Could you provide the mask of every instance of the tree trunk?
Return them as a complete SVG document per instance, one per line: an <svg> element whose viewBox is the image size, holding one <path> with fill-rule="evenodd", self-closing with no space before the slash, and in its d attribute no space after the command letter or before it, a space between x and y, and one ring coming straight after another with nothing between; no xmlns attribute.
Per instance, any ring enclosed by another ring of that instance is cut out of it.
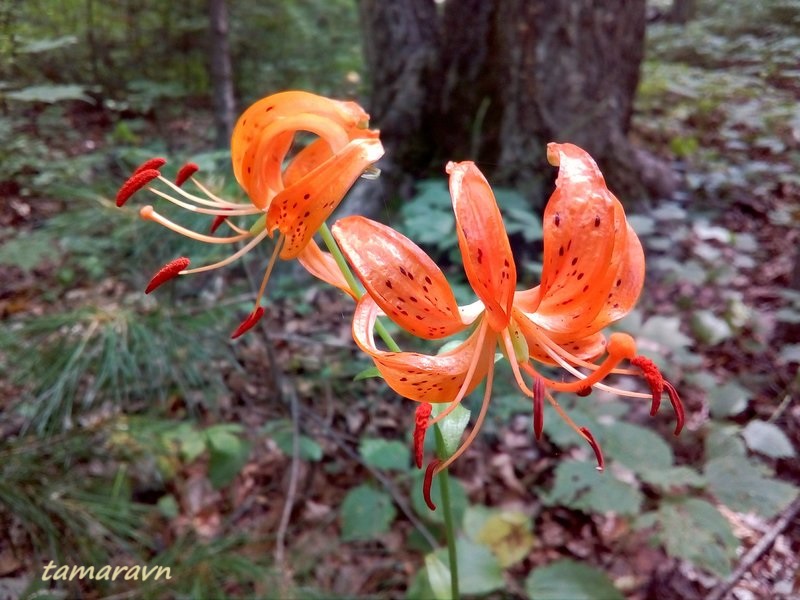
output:
<svg viewBox="0 0 800 600"><path fill-rule="evenodd" d="M210 28L209 50L210 54L210 70L213 93L213 104L217 147L225 147L229 145L236 115L231 60L228 39L228 20L227 9L225 0L209 0L208 4Z"/></svg>
<svg viewBox="0 0 800 600"><path fill-rule="evenodd" d="M671 171L632 145L627 138L644 47L645 0L572 0L563 3L540 0L447 0L439 15L432 0L416 0L400 3L362 0L360 5L367 63L373 86L371 111L396 171L441 174L446 160L475 159L495 184L514 185L539 205L544 202L554 170L547 165L545 152L547 141L573 142L587 149L598 161L612 189L625 199L670 194L678 183Z"/></svg>
<svg viewBox="0 0 800 600"><path fill-rule="evenodd" d="M667 22L678 24L686 24L695 16L696 10L696 0L674 0L667 16Z"/></svg>

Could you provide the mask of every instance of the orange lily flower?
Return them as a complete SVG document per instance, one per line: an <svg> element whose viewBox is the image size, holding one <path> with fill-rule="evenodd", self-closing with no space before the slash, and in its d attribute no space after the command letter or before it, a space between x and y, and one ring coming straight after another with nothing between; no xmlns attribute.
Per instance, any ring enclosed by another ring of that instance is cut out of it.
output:
<svg viewBox="0 0 800 600"><path fill-rule="evenodd" d="M516 291L517 272L506 231L491 188L479 169L471 162L447 164L459 243L466 275L479 301L460 308L444 275L431 258L406 237L384 225L356 215L337 221L332 233L368 292L357 304L353 324L353 337L361 349L371 356L389 386L402 396L419 402L414 439L417 466L422 467L424 430L449 414L484 378L487 382L482 405L473 428L457 451L442 463L434 459L427 468L423 486L429 507L432 477L455 461L474 440L486 416L492 389L495 350L498 346L509 360L519 389L533 400L534 428L537 439L541 436L544 399L594 449L600 470L604 463L601 449L588 429L575 424L556 401L551 392L572 392L586 396L594 386L623 396L652 398L651 414L656 413L662 392L666 389L678 415L677 435L683 424L682 404L674 388L665 381L652 361L637 354L635 340L625 333L612 333L607 341L601 330L629 312L637 301L644 281L644 255L638 238L626 220L622 205L608 189L596 164L586 152L571 144L548 144L548 160L559 168L558 181L544 213L544 253L541 285L528 290ZM470 329L471 333L458 347L439 355L385 351L377 347L372 330L382 314L411 334L426 339L438 339ZM650 387L650 394L616 389L601 382L612 372L642 376ZM570 380L560 381L543 376L534 363L560 366L570 374ZM448 407L431 420L431 403L451 403ZM619 369L617 365L626 360L637 369ZM530 385L525 381L524 373L532 377Z"/></svg>
<svg viewBox="0 0 800 600"><path fill-rule="evenodd" d="M265 311L260 303L277 257L287 260L295 258L313 275L353 295L332 257L318 247L312 238L314 234L331 214L354 183L384 152L376 130L367 129L369 116L357 103L339 101L300 91L288 91L266 97L249 107L240 117L232 134L231 151L235 177L250 198L250 203L229 201L215 195L193 177L198 167L190 163L181 168L174 182L162 176L160 170L166 161L160 158L151 159L140 166L118 191L116 202L121 207L134 193L158 180L168 191L147 187L155 195L192 212L214 216L209 235L193 231L173 222L146 205L140 211L141 218L158 223L177 233L198 241L216 244L233 244L244 242L243 246L220 262L189 269L189 258L182 257L167 264L152 279L145 291L149 293L173 277L216 269L231 263L241 257L277 230L279 234L256 299L254 310L231 336L236 338L255 325ZM298 132L309 132L319 137L284 164ZM248 229L231 222L231 217L260 216ZM224 222L234 233L226 237L215 237L214 232ZM190 179L197 188L198 193L190 193L181 187Z"/></svg>

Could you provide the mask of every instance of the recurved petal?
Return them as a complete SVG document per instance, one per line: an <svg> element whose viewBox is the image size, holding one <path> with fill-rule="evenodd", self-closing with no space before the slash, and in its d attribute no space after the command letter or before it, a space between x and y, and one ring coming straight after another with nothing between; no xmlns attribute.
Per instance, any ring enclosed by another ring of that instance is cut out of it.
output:
<svg viewBox="0 0 800 600"><path fill-rule="evenodd" d="M284 259L291 259L299 254L314 234L340 203L350 188L367 167L379 159L383 154L383 147L377 138L354 139L338 152L296 182L279 193L273 200L267 216L267 228L271 231L277 228L287 237L280 256Z"/></svg>
<svg viewBox="0 0 800 600"><path fill-rule="evenodd" d="M408 238L389 227L361 216L352 216L338 220L333 227L333 235L359 278L365 286L367 293L392 320L412 334L429 339L436 339L448 336L465 328L452 290L444 275L430 257Z"/></svg>
<svg viewBox="0 0 800 600"><path fill-rule="evenodd" d="M607 189L601 173L590 156L578 147L570 144L549 144L548 155L552 163L560 165L557 186L544 212L544 248L542 282L540 287L541 301L536 310L535 322L554 332L570 333L574 337L580 337L586 333L586 326L592 323L605 305L617 268L615 257L621 256L628 244L628 229L623 208L614 195Z"/></svg>
<svg viewBox="0 0 800 600"><path fill-rule="evenodd" d="M510 245L503 221L493 193L486 179L474 163L468 161L459 163L449 162L445 170L450 176L449 186L456 219L457 232L466 274L474 291L484 303L491 328L495 331L500 331L506 327L510 319L516 281L516 269Z"/></svg>
<svg viewBox="0 0 800 600"><path fill-rule="evenodd" d="M361 349L371 356L388 385L399 394L407 398L422 402L440 403L454 400L466 378L476 352L480 352L475 369L468 383L467 393L471 392L485 376L494 359L495 337L491 335L491 344L486 340L478 346L480 326L464 342L454 349L440 355L428 355L410 352L390 352L377 349L373 334L374 325L380 311L374 300L366 295L357 304L353 322L353 337Z"/></svg>
<svg viewBox="0 0 800 600"><path fill-rule="evenodd" d="M298 261L309 273L321 280L340 289L349 295L355 300L357 300L356 294L352 291L332 256L327 252L322 251L312 238L297 257Z"/></svg>
<svg viewBox="0 0 800 600"><path fill-rule="evenodd" d="M284 187L289 187L293 185L318 166L333 156L333 152L327 141L323 138L319 138L311 143L300 151L290 162L286 168L283 175L283 183Z"/></svg>
<svg viewBox="0 0 800 600"><path fill-rule="evenodd" d="M363 129L368 122L369 116L356 102L340 101L302 91L285 91L265 97L252 105L240 116L232 133L231 152L234 171L237 181L241 181L244 168L243 160L246 149L258 141L263 130L277 120L289 116L294 116L306 113L323 117L337 123L348 130Z"/></svg>

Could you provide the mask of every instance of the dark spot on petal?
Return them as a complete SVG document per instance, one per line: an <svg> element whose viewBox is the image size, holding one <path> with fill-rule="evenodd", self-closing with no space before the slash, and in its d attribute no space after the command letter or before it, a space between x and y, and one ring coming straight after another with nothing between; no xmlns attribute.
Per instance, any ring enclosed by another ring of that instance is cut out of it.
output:
<svg viewBox="0 0 800 600"><path fill-rule="evenodd" d="M554 218L554 223L556 227L559 227L560 225L561 219L560 221L560 216L557 212Z"/></svg>
<svg viewBox="0 0 800 600"><path fill-rule="evenodd" d="M305 193L303 197L306 201L307 200L310 198L310 194L309 193Z"/></svg>
<svg viewBox="0 0 800 600"><path fill-rule="evenodd" d="M579 273L577 277L578 280L581 280L583 278L584 274L585 273Z"/></svg>
<svg viewBox="0 0 800 600"><path fill-rule="evenodd" d="M578 263L578 258L576 257L574 258L573 258L571 262L572 266L576 265L577 261Z"/></svg>
<svg viewBox="0 0 800 600"><path fill-rule="evenodd" d="M595 218L594 225L595 227L599 227L601 220L599 216L596 216Z"/></svg>

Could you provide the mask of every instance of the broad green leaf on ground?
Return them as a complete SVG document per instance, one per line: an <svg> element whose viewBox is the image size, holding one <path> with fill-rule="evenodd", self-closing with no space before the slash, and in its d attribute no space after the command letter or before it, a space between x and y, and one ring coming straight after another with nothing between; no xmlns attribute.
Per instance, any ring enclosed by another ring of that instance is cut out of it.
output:
<svg viewBox="0 0 800 600"><path fill-rule="evenodd" d="M177 444L182 459L187 462L191 462L201 455L206 448L208 438L204 433L188 423L180 423L175 427L167 430L161 435L167 444Z"/></svg>
<svg viewBox="0 0 800 600"><path fill-rule="evenodd" d="M408 469L410 464L410 451L406 445L396 440L372 439L363 439L359 446L359 452L366 463L376 468L390 470L399 470L403 471Z"/></svg>
<svg viewBox="0 0 800 600"><path fill-rule="evenodd" d="M5 93L7 99L25 102L56 103L62 101L70 101L79 100L92 103L92 99L86 94L86 89L83 85L63 84L47 84L41 85L30 86L17 91Z"/></svg>
<svg viewBox="0 0 800 600"><path fill-rule="evenodd" d="M466 511L464 517L464 531L470 539L489 548L497 559L502 568L506 568L518 562L527 556L534 543L530 517L518 511L489 509L483 506L469 506Z"/></svg>
<svg viewBox="0 0 800 600"><path fill-rule="evenodd" d="M710 345L715 345L729 338L733 333L727 321L708 310L703 309L695 311L692 317L691 323L694 334L703 342Z"/></svg>
<svg viewBox="0 0 800 600"><path fill-rule="evenodd" d="M709 461L705 467L705 474L709 483L709 489L719 501L735 511L744 512L754 512L767 518L774 516L795 499L799 490L791 484L772 478L769 470L765 466L756 464L744 458L732 456L723 456Z"/></svg>
<svg viewBox="0 0 800 600"><path fill-rule="evenodd" d="M673 454L669 445L664 441L663 437L648 429L625 422L616 422L603 427L603 431L597 430L601 435L604 453L609 457L621 463L637 473L642 473L660 469L669 469L673 463Z"/></svg>
<svg viewBox="0 0 800 600"><path fill-rule="evenodd" d="M743 411L746 407L751 394L747 389L735 382L728 382L728 383L710 390L708 396L711 415L715 418L722 418L736 415Z"/></svg>
<svg viewBox="0 0 800 600"><path fill-rule="evenodd" d="M427 583L428 587L432 593L432 597L436 600L451 600L451 579L449 566L438 557L436 553L431 553L425 557L425 573L427 576ZM420 600L429 596L419 596ZM419 591L424 592L424 590Z"/></svg>
<svg viewBox="0 0 800 600"><path fill-rule="evenodd" d="M222 424L213 426L205 430L210 454L209 469L209 479L214 487L219 489L231 483L247 461L250 453L250 443L241 437L241 426L230 424Z"/></svg>
<svg viewBox="0 0 800 600"><path fill-rule="evenodd" d="M745 444L739 434L740 428L736 425L721 425L710 422L707 427L707 433L705 439L705 453L706 459L720 458L728 456L733 457L745 457L746 453Z"/></svg>
<svg viewBox="0 0 800 600"><path fill-rule="evenodd" d="M459 578L459 591L464 595L482 595L503 588L505 584L502 569L497 559L487 547L466 538L459 537L456 542L457 559ZM447 592L449 597L449 561L447 549L439 549L435 554L445 567L448 587Z"/></svg>
<svg viewBox="0 0 800 600"><path fill-rule="evenodd" d="M390 526L396 515L396 510L388 493L375 489L366 483L350 490L344 499L341 507L342 529L342 541L348 541L372 539L388 531Z"/></svg>
<svg viewBox="0 0 800 600"><path fill-rule="evenodd" d="M292 423L287 419L278 419L280 420L271 421L264 425L262 429L263 433L273 440L280 450L287 456L291 456L293 452L293 434ZM314 462L321 460L323 453L321 446L313 439L301 433L298 440L299 456L300 459Z"/></svg>
<svg viewBox="0 0 800 600"><path fill-rule="evenodd" d="M656 526L655 539L664 544L669 555L685 559L719 576L724 576L730 573L732 559L736 556L737 540L733 534L730 525L714 506L706 501L695 498L681 498L676 500L663 499L657 510L643 515L637 522L637 527L647 527Z"/></svg>
<svg viewBox="0 0 800 600"><path fill-rule="evenodd" d="M797 454L786 434L779 427L774 424L759 420L755 420L748 423L742 431L742 435L749 449L772 458L786 458L793 457Z"/></svg>
<svg viewBox="0 0 800 600"><path fill-rule="evenodd" d="M564 559L533 570L526 580L525 587L528 596L533 600L624 600L622 594L616 589L608 576L602 571L592 566L568 559Z"/></svg>
<svg viewBox="0 0 800 600"><path fill-rule="evenodd" d="M653 316L646 320L637 334L637 337L642 337L653 341L662 346L673 350L689 346L693 340L682 333L680 329L682 321L680 317Z"/></svg>
<svg viewBox="0 0 800 600"><path fill-rule="evenodd" d="M463 433L469 423L470 415L470 411L459 405L446 417L436 425L441 433L443 438L447 455L450 456L457 450L460 445ZM433 404L432 417L436 416L447 408L448 404Z"/></svg>
<svg viewBox="0 0 800 600"><path fill-rule="evenodd" d="M648 483L658 487L667 492L674 488L685 487L703 487L707 484L705 477L691 468L684 466L679 466L666 469L655 469L641 473L641 478Z"/></svg>
<svg viewBox="0 0 800 600"><path fill-rule="evenodd" d="M598 472L594 461L561 461L556 469L554 485L549 493L540 494L543 503L550 506L559 505L589 512L613 512L623 515L636 515L640 509L643 498L639 490L615 478L611 472Z"/></svg>
<svg viewBox="0 0 800 600"><path fill-rule="evenodd" d="M413 508L421 517L430 522L444 524L443 511L439 508L435 511L431 511L426 504L422 492L423 475L422 471L416 471L412 477L411 499ZM458 480L450 475L449 479L451 506L453 513L454 520L457 524L462 521L465 509L469 505L465 490ZM440 476L436 476L431 489L431 498L437 507L441 506Z"/></svg>

